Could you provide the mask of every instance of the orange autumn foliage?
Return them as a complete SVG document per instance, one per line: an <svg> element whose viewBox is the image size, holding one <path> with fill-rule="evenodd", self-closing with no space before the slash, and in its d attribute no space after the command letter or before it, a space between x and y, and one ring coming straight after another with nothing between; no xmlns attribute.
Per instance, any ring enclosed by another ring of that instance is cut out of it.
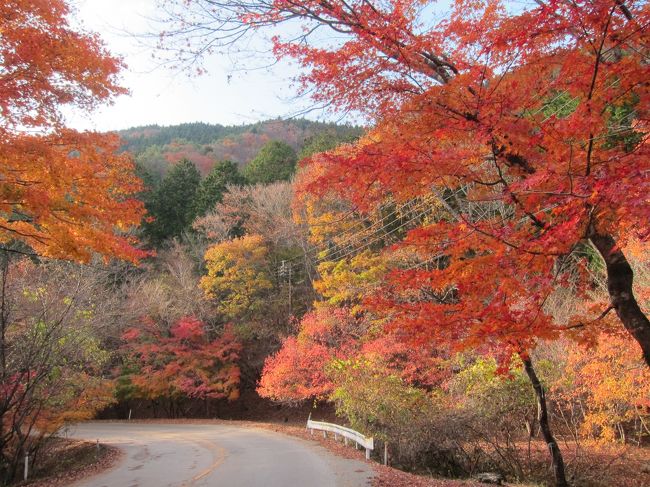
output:
<svg viewBox="0 0 650 487"><path fill-rule="evenodd" d="M114 385L112 381L94 377L81 373L75 377L76 387L72 386L66 401L58 402L38 413L33 423L36 428L42 433L51 434L57 432L64 424L93 419L98 412L115 402Z"/></svg>
<svg viewBox="0 0 650 487"><path fill-rule="evenodd" d="M403 243L426 259L441 253L450 260L445 268L395 270L383 292L371 302L376 311L391 314L394 327L409 333L416 344L442 340L460 349L487 345L519 351L534 347L538 338L552 339L562 333L543 307L549 295L569 277L559 262L583 244L593 245L607 265L610 300L623 325L641 346L646 363L650 364L650 323L632 294L629 265L621 249L631 237L644 242L650 237L647 175L650 157L646 125L650 103L647 56L650 10L646 2L628 1L625 5L607 0L567 3L553 0L514 10L501 1L455 2L443 20L433 21L420 1L398 0L387 2L296 2L277 0L248 14L257 23L276 23L289 16L302 18L304 23L334 25L347 34L346 41L325 46L275 37L276 54L298 59L307 69L303 77L304 86L312 88L316 100L341 108L361 111L376 122L371 134L353 148L314 157L321 173L303 186L305 192L320 196L336 192L358 209L369 211L388 194L399 201L432 194L444 207L437 220L413 229ZM425 287L436 296L454 288L452 299L405 300L400 297Z"/></svg>
<svg viewBox="0 0 650 487"><path fill-rule="evenodd" d="M95 252L136 261L143 254L134 248L135 241L125 235L130 228L138 225L144 212L142 204L134 196L141 188L140 182L133 174L133 163L127 155L116 155L120 143L115 135L87 132L81 133L65 128L62 107L69 106L88 111L126 91L117 85L117 76L122 66L119 60L110 56L97 36L75 29L69 22L70 9L64 0L11 0L0 5L0 162L2 169L0 180L0 244L16 240L24 242L41 255L85 261Z"/></svg>
<svg viewBox="0 0 650 487"><path fill-rule="evenodd" d="M351 317L347 309L340 309L323 306L305 315L299 324L300 330L296 337L289 337L285 339L280 350L266 359L257 391L263 397L286 403L297 403L310 398L319 399L326 399L335 387L326 372L326 367L332 360L345 358L358 347L357 341L365 325L362 321Z"/></svg>
<svg viewBox="0 0 650 487"><path fill-rule="evenodd" d="M606 334L601 334L595 347L572 348L569 352L566 365L566 379L572 383L572 390L562 392L561 384L558 393L559 397L569 399L579 397L584 401L584 416L581 426L581 434L611 442L617 438L624 425L636 422L640 425L642 434L650 434L650 375L640 359L639 346L628 336L621 334Z"/></svg>

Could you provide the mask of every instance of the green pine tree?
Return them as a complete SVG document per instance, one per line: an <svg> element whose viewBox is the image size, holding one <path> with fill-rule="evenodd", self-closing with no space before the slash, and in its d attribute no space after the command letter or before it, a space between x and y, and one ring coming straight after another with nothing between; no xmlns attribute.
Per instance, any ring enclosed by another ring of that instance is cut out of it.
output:
<svg viewBox="0 0 650 487"><path fill-rule="evenodd" d="M282 180L289 180L295 172L297 157L293 148L284 142L276 141L271 141L264 146L253 160L244 168L243 173L250 184L261 183L269 183Z"/></svg>
<svg viewBox="0 0 650 487"><path fill-rule="evenodd" d="M196 195L195 202L195 216L203 216L219 202L221 201L225 192L228 184L244 185L246 181L244 177L239 173L237 164L227 160L219 162L214 166L209 174L201 182Z"/></svg>
<svg viewBox="0 0 650 487"><path fill-rule="evenodd" d="M175 164L167 173L157 188L150 197L147 209L152 221L147 221L144 226L144 232L153 244L158 245L167 239L179 236L189 227L196 215L195 202L196 196L201 180L199 171L191 161L184 159Z"/></svg>

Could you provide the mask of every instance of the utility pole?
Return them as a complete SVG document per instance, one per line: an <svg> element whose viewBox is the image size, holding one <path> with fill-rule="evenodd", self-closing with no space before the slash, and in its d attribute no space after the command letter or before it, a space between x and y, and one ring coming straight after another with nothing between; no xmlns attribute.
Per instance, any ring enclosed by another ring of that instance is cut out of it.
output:
<svg viewBox="0 0 650 487"><path fill-rule="evenodd" d="M288 276L288 294L289 314L293 313L292 312L292 263L282 259L281 265L277 274L281 277Z"/></svg>
<svg viewBox="0 0 650 487"><path fill-rule="evenodd" d="M288 265L288 281L289 301L289 313L291 316L292 312L292 265L290 262Z"/></svg>

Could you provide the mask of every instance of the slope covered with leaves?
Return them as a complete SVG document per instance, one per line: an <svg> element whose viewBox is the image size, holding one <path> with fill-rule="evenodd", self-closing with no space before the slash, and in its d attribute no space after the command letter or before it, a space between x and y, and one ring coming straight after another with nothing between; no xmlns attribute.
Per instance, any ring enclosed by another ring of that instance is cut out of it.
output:
<svg viewBox="0 0 650 487"><path fill-rule="evenodd" d="M315 136L326 133L338 138L356 138L362 133L360 128L330 123L315 122L304 119L288 120L277 119L250 124L235 126L228 126L194 123L163 127L157 125L131 128L119 132L122 142L122 148L134 155L136 161L153 174L161 175L165 173L170 165L184 159L192 161L203 175L207 174L217 162L225 160L236 162L242 168L255 157L265 144L271 141L280 141L289 145L298 153Z"/></svg>

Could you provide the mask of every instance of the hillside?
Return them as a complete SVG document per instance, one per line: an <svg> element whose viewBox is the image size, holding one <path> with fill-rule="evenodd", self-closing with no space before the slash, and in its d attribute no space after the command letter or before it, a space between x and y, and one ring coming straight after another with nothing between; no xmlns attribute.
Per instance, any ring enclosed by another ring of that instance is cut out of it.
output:
<svg viewBox="0 0 650 487"><path fill-rule="evenodd" d="M166 172L168 166L184 158L191 160L198 167L202 174L207 174L215 163L222 160L231 160L243 167L256 155L263 145L272 140L284 141L299 152L310 137L326 133L340 138L355 137L361 134L361 128L351 126L317 122L302 119L296 120L275 119L246 125L228 126L194 123L163 127L156 125L130 128L119 132L123 140L123 148L134 155L137 162L153 174L160 176Z"/></svg>

